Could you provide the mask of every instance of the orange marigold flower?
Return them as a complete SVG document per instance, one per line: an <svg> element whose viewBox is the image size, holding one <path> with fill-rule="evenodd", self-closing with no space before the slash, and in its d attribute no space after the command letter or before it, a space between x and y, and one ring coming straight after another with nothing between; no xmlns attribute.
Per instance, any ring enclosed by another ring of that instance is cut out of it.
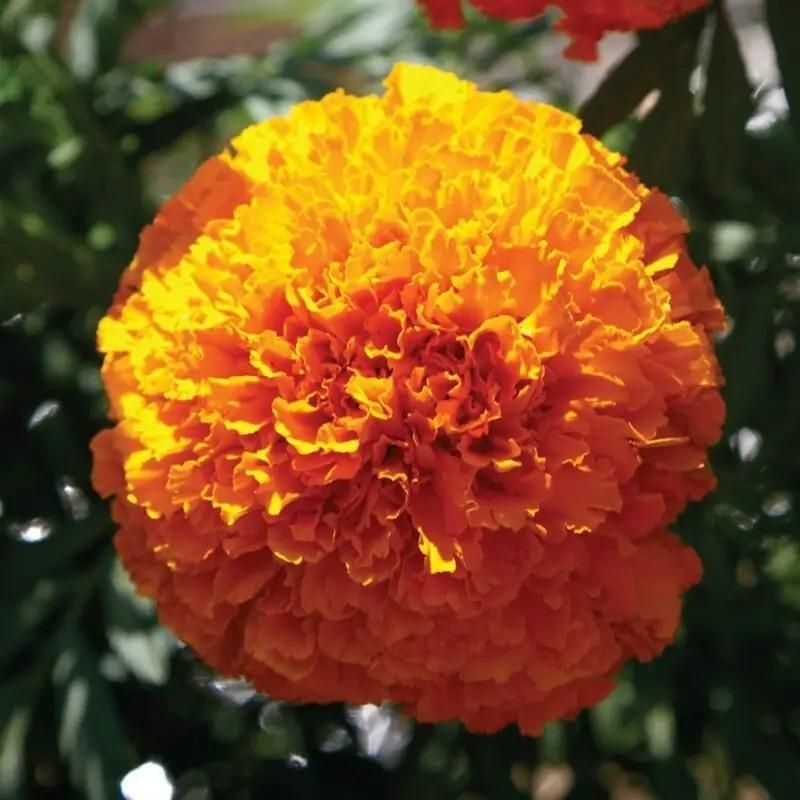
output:
<svg viewBox="0 0 800 800"><path fill-rule="evenodd" d="M711 0L469 0L470 4L489 16L506 20L532 19L544 13L549 6L556 6L563 12L557 28L573 36L573 41L565 52L568 57L591 61L597 57L597 43L606 32L659 28L679 17L708 4ZM463 26L462 0L419 0L433 25L440 28L457 28Z"/></svg>
<svg viewBox="0 0 800 800"><path fill-rule="evenodd" d="M722 313L706 271L697 269L686 254L685 224L664 195L644 187L567 112L477 88L433 67L396 66L383 96L355 98L338 92L244 131L226 152L208 161L147 228L98 336L114 426L94 439L95 487L113 499L119 553L140 591L155 600L162 620L216 669L245 677L272 697L302 701L397 702L422 721L461 718L472 730L491 731L513 722L533 734L548 720L573 714L606 695L620 666L629 658L651 659L672 640L679 622L681 593L701 577L697 556L666 529L685 505L713 488L705 452L718 439L723 415L718 368L707 334L722 324Z"/></svg>

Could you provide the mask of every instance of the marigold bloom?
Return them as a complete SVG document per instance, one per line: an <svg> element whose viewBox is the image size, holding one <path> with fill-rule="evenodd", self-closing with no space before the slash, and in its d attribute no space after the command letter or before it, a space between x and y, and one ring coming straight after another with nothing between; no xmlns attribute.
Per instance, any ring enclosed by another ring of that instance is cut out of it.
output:
<svg viewBox="0 0 800 800"><path fill-rule="evenodd" d="M249 678L259 690L289 701L397 702L422 721L460 718L473 730L490 731L515 722L527 733L599 700L610 690L615 672L628 658L651 659L672 640L679 622L681 593L701 577L697 556L665 529L688 502L713 488L705 451L718 439L723 412L717 364L707 335L723 321L708 275L691 263L684 244L685 224L664 195L645 188L568 113L476 87L433 68L398 65L383 96L355 98L339 92L243 131L228 152L207 161L148 227L98 335L114 425L94 439L95 487L113 499L119 553L140 591L155 599L162 620L216 669Z"/></svg>
<svg viewBox="0 0 800 800"><path fill-rule="evenodd" d="M541 15L551 6L557 6L562 14L557 28L572 36L573 40L565 52L568 57L591 61L597 57L597 43L606 32L658 28L687 13L708 4L711 0L469 0L470 4L488 16L508 20L532 19ZM462 11L463 0L419 0L433 25L440 28L459 28L465 23Z"/></svg>

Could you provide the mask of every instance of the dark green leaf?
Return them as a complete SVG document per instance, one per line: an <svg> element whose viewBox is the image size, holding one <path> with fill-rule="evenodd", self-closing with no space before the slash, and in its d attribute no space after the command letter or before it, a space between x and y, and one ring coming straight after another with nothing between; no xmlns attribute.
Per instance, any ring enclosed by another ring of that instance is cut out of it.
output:
<svg viewBox="0 0 800 800"><path fill-rule="evenodd" d="M34 544L9 540L2 542L0 549L5 567L3 580L0 584L0 602L18 602L20 598L26 596L35 582L47 576L58 576L63 579L64 573L68 572L72 560L97 547L104 539L110 549L112 530L109 521L105 516L97 514L84 521L60 524L47 540Z"/></svg>
<svg viewBox="0 0 800 800"><path fill-rule="evenodd" d="M96 262L89 248L78 241L62 235L40 217L30 212L23 214L7 204L0 202L0 255L5 265L0 276L0 320L32 309L45 302L68 306L90 304L98 299L98 286L104 283Z"/></svg>
<svg viewBox="0 0 800 800"><path fill-rule="evenodd" d="M63 595L66 584L50 579L42 579L29 589L24 604L12 603L0 606L0 629L3 633L0 639L0 669L21 649L26 646L37 635L39 626L52 612Z"/></svg>
<svg viewBox="0 0 800 800"><path fill-rule="evenodd" d="M712 196L722 197L731 195L737 188L746 147L746 135L745 126L752 110L752 91L737 40L724 7L720 5L717 15L710 60L707 73L707 86L705 96L705 106L700 125L702 152L702 162L709 190Z"/></svg>
<svg viewBox="0 0 800 800"><path fill-rule="evenodd" d="M693 98L689 88L689 78L694 65L694 43L682 42L681 47L682 55L665 79L658 102L641 124L630 153L630 167L645 183L669 192L681 179L685 165L685 159L694 119Z"/></svg>
<svg viewBox="0 0 800 800"><path fill-rule="evenodd" d="M632 713L632 706L637 698L629 681L622 681L610 696L591 710L589 716L594 737L600 748L607 756L628 751L641 744L644 737L643 722Z"/></svg>
<svg viewBox="0 0 800 800"><path fill-rule="evenodd" d="M651 47L651 40L647 37L612 70L591 97L584 104L577 115L583 120L585 130L594 135L600 137L611 127L625 119L637 106L649 92L659 86L669 68L671 60L671 54L665 47Z"/></svg>
<svg viewBox="0 0 800 800"><path fill-rule="evenodd" d="M169 662L174 646L172 637L158 625L154 610L150 602L136 595L135 590L118 560L111 571L102 595L107 635L113 650L128 670L142 682L160 685L165 683L169 674Z"/></svg>
<svg viewBox="0 0 800 800"><path fill-rule="evenodd" d="M775 287L763 280L759 285L751 287L745 297L737 298L738 302L729 304L728 310L734 321L733 331L720 348L722 366L727 379L724 391L727 408L727 427L731 432L749 423L754 409L759 406L769 383L769 357L773 336L773 318L775 298Z"/></svg>
<svg viewBox="0 0 800 800"><path fill-rule="evenodd" d="M173 144L182 136L204 124L211 118L241 102L241 98L226 89L222 88L209 97L193 98L187 97L173 110L160 116L156 120L133 127L131 131L138 141L137 156L142 157Z"/></svg>
<svg viewBox="0 0 800 800"><path fill-rule="evenodd" d="M147 12L165 4L165 0L81 0L73 17L69 32L68 60L74 73L81 78L88 78L103 68L107 69L115 64L126 36Z"/></svg>
<svg viewBox="0 0 800 800"><path fill-rule="evenodd" d="M792 221L800 215L800 137L795 136L793 128L787 121L776 121L766 133L750 139L747 163L747 176L761 203L765 205L773 204L785 218L785 237L794 241L787 243L787 248L794 252L800 251L800 243L797 226Z"/></svg>
<svg viewBox="0 0 800 800"><path fill-rule="evenodd" d="M787 98L790 108L790 116L798 136L800 136L800 4L794 0L766 0L766 13L768 25L772 36Z"/></svg>
<svg viewBox="0 0 800 800"><path fill-rule="evenodd" d="M673 758L666 762L658 762L652 772L650 779L656 797L671 798L680 798L680 800L692 800L698 797L698 786L689 769L688 759L682 753L680 758Z"/></svg>
<svg viewBox="0 0 800 800"><path fill-rule="evenodd" d="M581 107L579 115L587 132L599 137L603 136L610 128L630 115L649 92L660 87L668 80L676 60L676 56L688 41L694 47L702 22L702 15L695 15L662 31L642 33L638 46L614 67L591 97Z"/></svg>
<svg viewBox="0 0 800 800"><path fill-rule="evenodd" d="M30 682L21 681L11 684L7 684L0 689L0 797L4 800L22 800L25 781L25 745L33 711L34 699L30 690Z"/></svg>
<svg viewBox="0 0 800 800"><path fill-rule="evenodd" d="M765 736L757 714L746 700L742 699L728 712L721 716L720 723L731 757L739 772L753 774L776 800L795 797L800 776L800 766L795 749L782 739L776 736Z"/></svg>
<svg viewBox="0 0 800 800"><path fill-rule="evenodd" d="M119 781L133 763L111 692L99 670L97 657L75 630L67 630L63 635L62 648L54 667L53 673L59 728L58 740L60 752L69 765L71 783L89 800L111 800L119 797Z"/></svg>

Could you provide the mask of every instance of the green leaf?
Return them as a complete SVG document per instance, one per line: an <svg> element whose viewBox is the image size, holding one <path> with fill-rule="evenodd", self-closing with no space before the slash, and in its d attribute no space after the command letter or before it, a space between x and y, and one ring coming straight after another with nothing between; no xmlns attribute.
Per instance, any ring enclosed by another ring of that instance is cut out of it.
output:
<svg viewBox="0 0 800 800"><path fill-rule="evenodd" d="M8 540L0 548L4 566L3 580L0 584L0 603L16 602L27 597L33 584L38 580L47 577L56 577L68 570L73 559L98 546L103 539L107 540L110 549L112 530L110 523L105 515L96 514L86 520L72 523L63 523L58 526L52 536L46 540L35 544Z"/></svg>
<svg viewBox="0 0 800 800"><path fill-rule="evenodd" d="M21 600L0 607L0 628L3 632L0 642L0 668L4 667L8 661L34 638L40 625L54 610L59 600L63 597L66 584L49 579L42 579L35 584Z"/></svg>
<svg viewBox="0 0 800 800"><path fill-rule="evenodd" d="M740 699L729 711L720 715L719 726L732 760L740 774L752 773L773 798L786 798L795 797L800 776L800 767L794 747L787 740L777 736L765 736L759 724L758 715L746 700Z"/></svg>
<svg viewBox="0 0 800 800"><path fill-rule="evenodd" d="M603 136L610 128L630 115L647 94L658 86L669 69L671 59L670 54L665 47L652 47L650 37L642 40L638 46L632 51L612 70L594 93L584 104L578 113L584 124L584 130L598 137Z"/></svg>
<svg viewBox="0 0 800 800"><path fill-rule="evenodd" d="M770 355L773 345L774 329L773 318L775 303L775 285L766 279L748 287L746 292L727 305L735 323L732 333L718 349L726 382L723 392L727 407L726 430L732 432L747 424L769 390L770 380Z"/></svg>
<svg viewBox="0 0 800 800"><path fill-rule="evenodd" d="M585 130L598 137L602 136L612 127L630 115L649 92L662 86L669 77L674 65L677 54L686 41L695 43L702 24L703 16L695 14L679 23L659 31L642 33L638 46L614 67L592 96L582 106L578 115L583 120Z"/></svg>
<svg viewBox="0 0 800 800"><path fill-rule="evenodd" d="M772 205L784 221L783 227L787 250L794 252L800 251L800 239L797 227L793 222L800 214L800 137L795 136L794 130L787 120L778 120L767 131L757 136L750 136L747 164L748 178L761 203L766 207Z"/></svg>
<svg viewBox="0 0 800 800"><path fill-rule="evenodd" d="M738 43L724 7L719 6L707 74L707 86L705 96L705 108L700 123L700 139L702 150L702 163L709 191L714 197L725 197L733 194L738 185L747 144L745 126L753 108L752 91Z"/></svg>
<svg viewBox="0 0 800 800"><path fill-rule="evenodd" d="M137 157L141 158L153 152L167 148L191 131L196 130L222 112L241 102L241 98L223 87L209 97L193 98L189 97L183 98L178 106L173 110L161 115L157 119L131 127L131 133L138 139Z"/></svg>
<svg viewBox="0 0 800 800"><path fill-rule="evenodd" d="M681 798L681 800L692 800L698 797L698 786L689 769L690 760L683 753L666 761L659 761L653 762L648 776L655 797L672 798Z"/></svg>
<svg viewBox="0 0 800 800"><path fill-rule="evenodd" d="M800 137L800 4L795 0L766 0L766 17L776 51L778 63L782 75L785 93L790 107L790 116L796 132Z"/></svg>
<svg viewBox="0 0 800 800"><path fill-rule="evenodd" d="M0 256L5 264L0 276L0 320L8 318L14 314L28 311L45 302L70 306L82 306L105 298L101 288L104 282L95 259L89 249L70 237L64 236L33 213L20 213L9 204L0 201Z"/></svg>
<svg viewBox="0 0 800 800"><path fill-rule="evenodd" d="M589 718L595 741L605 754L617 754L629 751L641 743L644 733L640 719L632 712L637 698L632 684L624 679L616 688L613 693L590 711Z"/></svg>
<svg viewBox="0 0 800 800"><path fill-rule="evenodd" d="M63 635L62 648L52 672L57 705L59 750L69 766L71 784L89 800L111 800L119 797L119 781L133 765L130 748L125 738L112 695L97 666L97 657L75 630L69 630Z"/></svg>
<svg viewBox="0 0 800 800"><path fill-rule="evenodd" d="M5 685L0 691L0 796L6 800L22 800L25 781L25 745L33 710L33 698L30 691L30 681Z"/></svg>
<svg viewBox="0 0 800 800"><path fill-rule="evenodd" d="M630 166L644 182L668 191L678 183L685 168L686 155L694 119L693 98L689 86L690 75L695 65L696 47L699 28L693 36L680 41L669 74L665 77L658 102L641 124L630 153Z"/></svg>
<svg viewBox="0 0 800 800"><path fill-rule="evenodd" d="M170 658L174 648L174 639L158 624L152 603L136 595L135 589L118 560L111 571L102 596L107 636L114 652L133 676L146 683L163 685L169 677Z"/></svg>
<svg viewBox="0 0 800 800"><path fill-rule="evenodd" d="M68 60L74 74L81 78L88 78L103 69L109 69L117 63L122 45L127 35L146 13L164 4L166 0L82 0L74 16L69 30L68 45Z"/></svg>
<svg viewBox="0 0 800 800"><path fill-rule="evenodd" d="M648 711L644 719L644 728L649 752L656 761L667 761L673 756L675 749L675 720L674 709L662 702Z"/></svg>

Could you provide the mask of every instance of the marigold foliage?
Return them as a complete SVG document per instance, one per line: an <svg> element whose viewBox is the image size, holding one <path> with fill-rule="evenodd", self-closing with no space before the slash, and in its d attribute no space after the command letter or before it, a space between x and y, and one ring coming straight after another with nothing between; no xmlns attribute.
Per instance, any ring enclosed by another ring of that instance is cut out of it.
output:
<svg viewBox="0 0 800 800"><path fill-rule="evenodd" d="M119 553L140 591L156 600L162 621L218 670L245 676L270 696L306 702L394 700L422 721L460 718L473 730L492 731L513 722L533 734L548 720L573 714L609 693L615 672L628 658L651 659L672 640L679 622L681 593L701 577L697 556L665 529L682 509L714 486L705 451L718 439L723 412L717 366L708 335L723 318L706 271L692 265L685 248L686 225L665 196L643 186L568 113L476 87L432 68L398 65L383 96L355 98L339 92L244 131L228 151L206 162L149 226L98 334L113 425L94 439L94 486L113 499Z"/></svg>
<svg viewBox="0 0 800 800"><path fill-rule="evenodd" d="M565 55L572 58L591 61L597 57L597 43L606 32L658 28L683 15L708 4L710 0L468 0L472 6L489 16L507 20L531 19L539 16L552 6L556 6L562 14L557 28L573 37ZM419 0L434 26L442 28L458 28L464 24L462 0Z"/></svg>

